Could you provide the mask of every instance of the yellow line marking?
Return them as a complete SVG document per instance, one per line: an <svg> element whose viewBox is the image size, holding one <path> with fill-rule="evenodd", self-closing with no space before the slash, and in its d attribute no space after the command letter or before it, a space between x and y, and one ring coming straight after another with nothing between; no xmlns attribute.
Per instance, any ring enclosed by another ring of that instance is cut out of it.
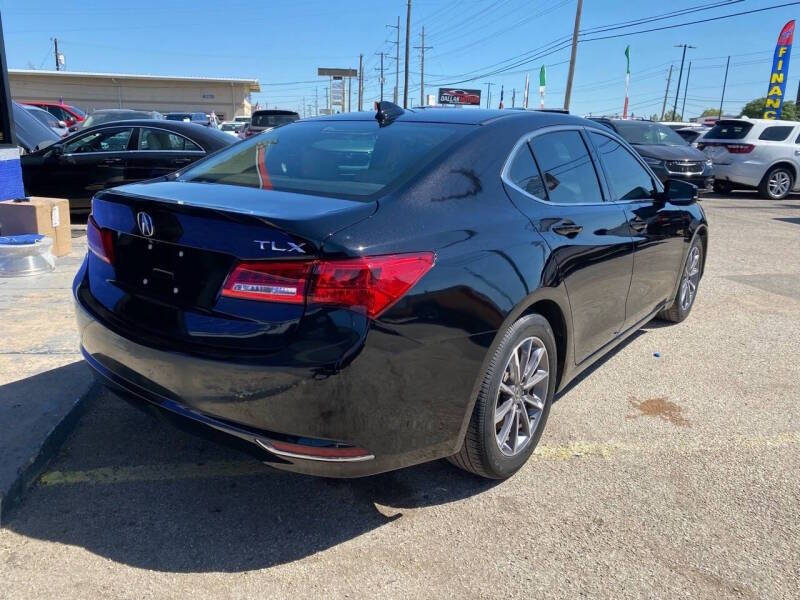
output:
<svg viewBox="0 0 800 600"><path fill-rule="evenodd" d="M42 475L38 483L42 487L82 484L108 484L138 482L148 482L262 475L275 475L276 471L254 460L250 461L215 461L199 464L195 463L159 464L100 468L87 470L61 471L49 471ZM643 452L663 452L664 443L645 446L619 442L576 442L568 445L539 445L533 455L538 460L564 461L579 458L606 458L624 451ZM677 452L708 451L715 448L723 449L734 448L776 448L800 444L800 432L786 432L771 436L698 439L701 443L687 443L682 439L675 438L673 449Z"/></svg>
<svg viewBox="0 0 800 600"><path fill-rule="evenodd" d="M257 461L217 461L201 464L184 463L180 464L162 464L119 467L107 467L88 470L64 471L50 471L43 474L39 481L39 485L46 486L81 484L104 484L149 481L159 481L185 479L199 479L230 476L243 476L275 473Z"/></svg>

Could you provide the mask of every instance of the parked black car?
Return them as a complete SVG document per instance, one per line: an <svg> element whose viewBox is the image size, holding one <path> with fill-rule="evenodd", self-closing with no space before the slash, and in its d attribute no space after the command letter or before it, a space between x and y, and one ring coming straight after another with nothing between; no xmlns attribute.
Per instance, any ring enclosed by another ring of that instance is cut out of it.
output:
<svg viewBox="0 0 800 600"><path fill-rule="evenodd" d="M161 176L179 169L235 142L234 138L220 131L186 123L161 120L131 120L111 123L84 129L45 148L23 156L21 160L25 190L29 195L67 197L71 208L88 208L92 194L107 188Z"/></svg>
<svg viewBox="0 0 800 600"><path fill-rule="evenodd" d="M382 102L378 114L353 113L295 122L233 146L169 178L97 193L88 227L89 252L73 283L83 356L107 384L138 405L157 408L180 422L228 434L278 468L325 476L361 476L444 457L470 472L490 478L507 478L525 463L539 440L555 393L655 316L677 323L689 315L703 270L708 228L693 186L674 180L665 187L628 144L607 128L570 115L528 111L435 109L407 110Z"/></svg>
<svg viewBox="0 0 800 600"><path fill-rule="evenodd" d="M713 164L704 154L692 146L672 129L657 122L642 120L629 120L602 118L591 118L613 130L634 147L663 182L669 179L686 181L696 186L702 191L709 191L713 186Z"/></svg>
<svg viewBox="0 0 800 600"><path fill-rule="evenodd" d="M244 129L241 136L244 139L269 129L293 122L300 118L298 113L293 111L271 109L273 110L258 110L253 112L251 118L250 122Z"/></svg>

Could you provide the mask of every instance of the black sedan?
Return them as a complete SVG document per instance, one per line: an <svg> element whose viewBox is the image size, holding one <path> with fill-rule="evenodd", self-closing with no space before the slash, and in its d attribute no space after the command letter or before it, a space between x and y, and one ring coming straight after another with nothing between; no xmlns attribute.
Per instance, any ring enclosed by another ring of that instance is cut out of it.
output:
<svg viewBox="0 0 800 600"><path fill-rule="evenodd" d="M664 183L669 179L686 181L705 191L710 190L714 184L712 161L672 129L659 123L645 120L628 120L599 118L594 120L612 129L634 147Z"/></svg>
<svg viewBox="0 0 800 600"><path fill-rule="evenodd" d="M542 434L554 396L580 373L654 317L678 323L687 317L695 300L707 250L707 223L694 186L672 180L665 187L632 148L612 131L593 122L563 114L511 110L404 109L383 102L376 113L353 113L295 122L251 138L171 177L97 193L88 227L89 252L73 283L83 356L105 383L130 401L243 445L276 467L309 474L346 477L372 474L444 457L463 469L488 478L507 478L527 461Z"/></svg>
<svg viewBox="0 0 800 600"><path fill-rule="evenodd" d="M88 208L93 194L101 190L120 185L155 178L177 170L235 142L234 138L222 132L187 123L149 120L129 120L103 124L85 129L44 148L23 156L21 160L25 190L28 195L62 197L69 198L71 208Z"/></svg>

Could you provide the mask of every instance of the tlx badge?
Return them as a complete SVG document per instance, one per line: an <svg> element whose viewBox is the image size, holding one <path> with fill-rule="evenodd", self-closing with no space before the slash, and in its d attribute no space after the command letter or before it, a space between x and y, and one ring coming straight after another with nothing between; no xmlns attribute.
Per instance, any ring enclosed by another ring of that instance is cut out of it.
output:
<svg viewBox="0 0 800 600"><path fill-rule="evenodd" d="M275 241L267 240L254 240L254 243L258 244L261 250L271 250L275 252L295 252L304 254L306 250L303 250L304 243L294 243L290 241L287 241L288 247L282 247L277 245Z"/></svg>

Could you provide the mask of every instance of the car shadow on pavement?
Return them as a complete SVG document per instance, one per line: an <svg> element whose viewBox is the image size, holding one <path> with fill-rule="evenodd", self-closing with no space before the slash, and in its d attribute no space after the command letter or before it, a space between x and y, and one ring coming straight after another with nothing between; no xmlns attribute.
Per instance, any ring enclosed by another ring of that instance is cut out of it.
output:
<svg viewBox="0 0 800 600"><path fill-rule="evenodd" d="M22 536L80 547L121 564L163 572L238 572L264 568L298 560L364 535L417 509L451 502L481 493L497 483L472 477L441 460L363 479L341 480L315 478L272 470L250 456L174 429L135 409L107 392L90 401L80 424L42 480L31 491L6 526Z"/></svg>

